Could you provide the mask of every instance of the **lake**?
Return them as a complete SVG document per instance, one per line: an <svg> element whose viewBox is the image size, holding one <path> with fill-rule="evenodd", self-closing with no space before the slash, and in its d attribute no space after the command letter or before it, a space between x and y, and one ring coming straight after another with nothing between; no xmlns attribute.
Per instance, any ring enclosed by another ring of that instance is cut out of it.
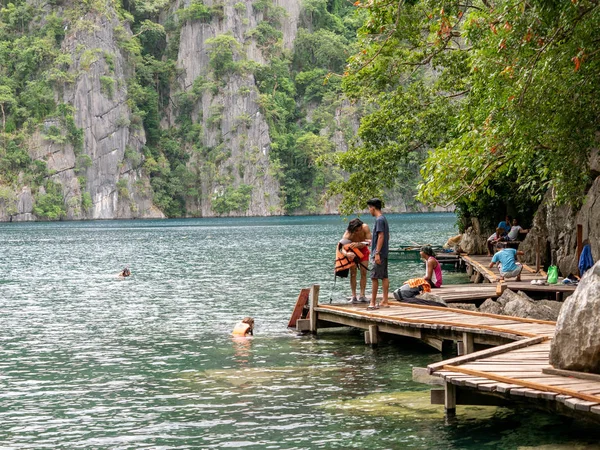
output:
<svg viewBox="0 0 600 450"><path fill-rule="evenodd" d="M446 424L441 407L429 405L429 387L411 381L411 369L441 360L441 355L410 340L390 340L375 348L366 347L361 333L350 330L324 332L316 337L300 336L285 329L299 290L314 283L321 284L321 301L342 301L349 293L347 280L338 281L334 289L332 273L335 245L347 224L338 217L281 217L273 218L34 223L0 225L2 247L0 283L0 448L187 449L234 448L264 449L355 448L384 449L461 449L590 448L600 437L593 429L560 418L524 409L459 407L456 421ZM454 214L389 215L392 245L419 243L442 244L456 232ZM424 273L422 263L390 261L391 287L398 287L405 279ZM234 324L246 315L256 318L255 338L236 340L229 337ZM131 267L132 277L118 280L117 273L125 266ZM465 280L463 274L444 273L450 283Z"/></svg>

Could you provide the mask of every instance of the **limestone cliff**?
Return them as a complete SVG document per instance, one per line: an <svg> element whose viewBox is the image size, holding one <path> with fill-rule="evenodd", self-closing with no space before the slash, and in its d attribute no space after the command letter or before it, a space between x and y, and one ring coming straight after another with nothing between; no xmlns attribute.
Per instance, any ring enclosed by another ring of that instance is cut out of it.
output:
<svg viewBox="0 0 600 450"><path fill-rule="evenodd" d="M0 221L152 218L169 216L262 215L336 212L339 198L326 200L323 195L329 183L342 175L337 168L318 166L321 156L346 151L359 126L360 109L343 98L340 77L325 80L327 73L341 73L360 22L353 18L353 5L339 0L312 1L308 13L300 0L122 0L94 0L82 3L64 0L48 3L37 0L16 0L17 6L0 17L0 37L17 51L45 54L27 73L17 74L26 59L4 73L0 66L0 99L2 118L0 166L10 168L10 176L0 177ZM421 210L397 192L389 205L401 212ZM38 84L40 108L25 93L32 82ZM32 49L23 49L23 40L30 38ZM8 86L1 85L5 76L12 77Z"/></svg>
<svg viewBox="0 0 600 450"><path fill-rule="evenodd" d="M579 209L569 205L557 206L554 201L552 192L548 192L534 219L534 225L520 248L526 253L527 262L535 264L535 256L539 245L542 262L546 266L552 264L557 265L563 276L577 273L577 224L582 225L583 239L589 240L595 262L600 258L600 177L597 177L588 191L583 204Z"/></svg>

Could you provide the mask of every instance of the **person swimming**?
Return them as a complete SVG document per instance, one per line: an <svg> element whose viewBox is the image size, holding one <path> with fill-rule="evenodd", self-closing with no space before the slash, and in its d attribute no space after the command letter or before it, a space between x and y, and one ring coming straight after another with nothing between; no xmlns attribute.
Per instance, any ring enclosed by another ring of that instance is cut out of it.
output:
<svg viewBox="0 0 600 450"><path fill-rule="evenodd" d="M250 317L245 317L242 321L237 324L232 332L232 336L241 337L253 336L254 319Z"/></svg>
<svg viewBox="0 0 600 450"><path fill-rule="evenodd" d="M129 268L127 267L125 267L122 272L119 273L119 277L126 278L124 277L129 277L131 274L131 272Z"/></svg>

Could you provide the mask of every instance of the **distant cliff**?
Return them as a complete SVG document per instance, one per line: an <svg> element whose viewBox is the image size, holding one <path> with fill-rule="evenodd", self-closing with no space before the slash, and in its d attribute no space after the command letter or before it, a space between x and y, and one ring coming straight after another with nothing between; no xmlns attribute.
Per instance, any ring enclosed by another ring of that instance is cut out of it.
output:
<svg viewBox="0 0 600 450"><path fill-rule="evenodd" d="M344 0L256 0L252 1L180 0L93 0L89 2L18 0L1 9L0 20L0 111L2 119L0 165L0 221L109 219L236 215L277 215L287 213L335 213L338 200L323 198L328 183L345 176L328 162L327 155L347 150L358 129L361 110L342 97L340 76L363 18ZM398 194L394 202L401 211L422 209Z"/></svg>

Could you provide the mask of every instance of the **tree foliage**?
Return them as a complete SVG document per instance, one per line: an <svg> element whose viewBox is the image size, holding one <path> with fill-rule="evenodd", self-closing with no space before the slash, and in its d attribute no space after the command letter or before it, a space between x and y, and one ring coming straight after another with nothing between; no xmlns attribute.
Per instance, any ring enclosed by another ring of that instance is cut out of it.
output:
<svg viewBox="0 0 600 450"><path fill-rule="evenodd" d="M550 0L416 0L412 1L372 2L361 6L369 16L359 33L359 51L350 59L343 85L347 94L364 103L371 113L361 123L359 138L353 150L339 157L340 166L351 173L347 181L333 186L333 192L345 193L344 205L347 211L360 206L366 197L405 181L405 170L423 164L419 198L430 204L458 204L468 209L484 196L492 198L507 186L528 201L538 201L548 188L554 188L560 201L581 199L589 179L588 155L596 142L600 104L597 94L600 84L600 44L597 31L600 25L600 2L593 0L554 1Z"/></svg>

